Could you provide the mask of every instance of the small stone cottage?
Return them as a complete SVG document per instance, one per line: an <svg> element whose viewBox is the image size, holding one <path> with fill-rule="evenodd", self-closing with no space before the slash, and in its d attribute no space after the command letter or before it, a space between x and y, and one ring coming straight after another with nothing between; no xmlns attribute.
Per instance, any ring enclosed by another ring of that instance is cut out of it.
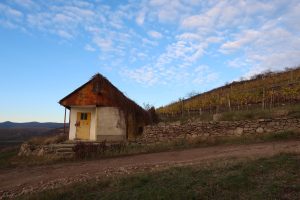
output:
<svg viewBox="0 0 300 200"><path fill-rule="evenodd" d="M102 140L111 141L119 141L130 140L143 133L143 127L149 123L149 113L142 108L133 101L128 98L103 76L98 73L92 77L92 79L59 101L59 104L70 110L69 123L69 140L104 141Z"/></svg>

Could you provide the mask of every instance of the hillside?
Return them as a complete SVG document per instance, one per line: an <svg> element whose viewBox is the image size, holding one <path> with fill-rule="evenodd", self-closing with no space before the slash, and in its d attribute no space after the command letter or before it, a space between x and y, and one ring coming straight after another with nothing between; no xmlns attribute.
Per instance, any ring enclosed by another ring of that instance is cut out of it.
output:
<svg viewBox="0 0 300 200"><path fill-rule="evenodd" d="M46 123L35 122L31 122L19 123L7 121L5 122L0 123L0 128L59 128L64 126L64 124L62 123L44 122Z"/></svg>
<svg viewBox="0 0 300 200"><path fill-rule="evenodd" d="M58 131L55 130L61 129L64 126L63 123L53 123L49 122L45 123L33 122L22 123L6 122L2 122L4 123L0 123L0 149L1 147L12 146L17 145L33 137L39 136L50 135L54 134Z"/></svg>
<svg viewBox="0 0 300 200"><path fill-rule="evenodd" d="M244 80L227 84L223 86L191 97L186 99L179 99L179 100L157 109L157 113L163 116L175 116L188 114L189 115L195 114L200 115L204 113L217 113L231 111L256 109L260 108L263 109L283 106L289 104L294 104L300 102L300 67L290 69L280 72L268 72L251 77L249 80Z"/></svg>

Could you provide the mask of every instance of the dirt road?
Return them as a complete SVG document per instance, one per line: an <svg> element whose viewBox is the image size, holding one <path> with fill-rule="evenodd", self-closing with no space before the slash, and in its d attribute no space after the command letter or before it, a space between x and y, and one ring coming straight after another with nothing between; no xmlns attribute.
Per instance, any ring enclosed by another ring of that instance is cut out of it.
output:
<svg viewBox="0 0 300 200"><path fill-rule="evenodd" d="M3 170L0 171L0 199L4 197L11 197L25 193L47 189L95 178L99 179L102 177L117 174L132 173L136 171L150 170L161 167L166 167L181 164L212 162L219 159L268 157L281 152L295 152L300 153L300 141L283 141L281 142L274 142L254 144L244 145L231 145L189 149L178 151L144 154L123 157L72 163L64 163L45 166L41 166Z"/></svg>

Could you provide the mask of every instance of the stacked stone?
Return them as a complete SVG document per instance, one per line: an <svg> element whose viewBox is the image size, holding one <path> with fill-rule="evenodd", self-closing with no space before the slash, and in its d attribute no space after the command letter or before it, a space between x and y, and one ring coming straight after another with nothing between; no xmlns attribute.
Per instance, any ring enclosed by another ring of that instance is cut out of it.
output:
<svg viewBox="0 0 300 200"><path fill-rule="evenodd" d="M238 136L258 134L262 134L274 132L278 132L286 130L300 130L300 119L290 118L277 118L273 119L248 120L240 121L221 121L199 122L191 122L184 124L180 124L180 122L177 122L169 124L161 123L157 125L145 127L143 133L141 137L137 139L137 143L148 144L162 142L167 142L176 140L184 138L212 137L223 136Z"/></svg>

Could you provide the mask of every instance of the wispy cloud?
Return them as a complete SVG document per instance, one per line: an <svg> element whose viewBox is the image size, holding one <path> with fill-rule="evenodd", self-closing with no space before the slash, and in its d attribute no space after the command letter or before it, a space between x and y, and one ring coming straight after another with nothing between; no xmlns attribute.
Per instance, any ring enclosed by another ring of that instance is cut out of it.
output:
<svg viewBox="0 0 300 200"><path fill-rule="evenodd" d="M226 72L229 66L232 70L244 69L242 75L247 76L268 69L277 69L282 67L299 65L300 61L300 27L300 1L292 0L288 2L277 0L271 2L254 0L235 1L229 0L220 1L180 0L153 0L136 2L132 1L124 1L112 3L108 1L87 1L81 0L63 1L5 0L0 3L0 26L8 28L25 29L30 32L54 35L65 41L71 42L79 42L84 50L99 53L99 63L121 72L120 74L145 85L184 83L188 81L194 84L213 82L221 71ZM223 66L215 67L216 63Z"/></svg>
<svg viewBox="0 0 300 200"><path fill-rule="evenodd" d="M38 8L39 7L38 4L37 5L34 1L30 0L11 0L10 2L22 7L28 9L34 8Z"/></svg>
<svg viewBox="0 0 300 200"><path fill-rule="evenodd" d="M228 41L223 44L222 45L220 49L222 53L228 53L233 51L238 50L246 45L247 45L250 43L252 43L259 38L260 34L260 32L255 30L246 30L241 33L237 35L237 37L233 40L235 41Z"/></svg>
<svg viewBox="0 0 300 200"><path fill-rule="evenodd" d="M150 31L148 31L148 35L153 38L159 39L163 37L163 35L159 32L152 30Z"/></svg>
<svg viewBox="0 0 300 200"><path fill-rule="evenodd" d="M88 51L93 52L97 50L89 44L86 44L84 47L85 50Z"/></svg>
<svg viewBox="0 0 300 200"><path fill-rule="evenodd" d="M23 18L23 14L22 12L7 5L0 3L0 10L2 14L3 15L9 20L19 20L22 16Z"/></svg>

